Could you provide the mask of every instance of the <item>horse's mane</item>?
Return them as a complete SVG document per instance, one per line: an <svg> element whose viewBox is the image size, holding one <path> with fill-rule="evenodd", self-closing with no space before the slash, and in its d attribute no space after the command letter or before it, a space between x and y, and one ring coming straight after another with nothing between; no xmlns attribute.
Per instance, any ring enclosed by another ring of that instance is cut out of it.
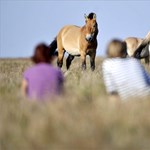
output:
<svg viewBox="0 0 150 150"><path fill-rule="evenodd" d="M92 12L93 13L91 13L87 16L89 19L93 19L93 16L96 14Z"/></svg>
<svg viewBox="0 0 150 150"><path fill-rule="evenodd" d="M149 43L150 43L150 32L148 32L148 33L144 39L143 40L142 44L140 45L145 45Z"/></svg>

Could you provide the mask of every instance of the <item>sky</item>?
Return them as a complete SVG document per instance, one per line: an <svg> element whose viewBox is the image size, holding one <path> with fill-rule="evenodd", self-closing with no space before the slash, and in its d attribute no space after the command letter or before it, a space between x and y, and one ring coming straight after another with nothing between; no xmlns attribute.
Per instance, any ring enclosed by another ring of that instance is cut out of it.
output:
<svg viewBox="0 0 150 150"><path fill-rule="evenodd" d="M96 13L97 17L97 21L99 29L97 55L105 55L105 50L108 43L111 39L116 38L124 39L128 37L139 37L143 38L150 30L150 1L128 1L130 0L124 1L115 0L117 1L112 1L78 0L74 1L60 0L51 1L53 0L0 0L0 58L13 57L30 57L33 53L34 47L39 43L43 42L47 44L51 44L50 43L58 33L61 28L66 25L74 25L83 26L85 23L84 15L86 12L87 16L90 12Z"/></svg>

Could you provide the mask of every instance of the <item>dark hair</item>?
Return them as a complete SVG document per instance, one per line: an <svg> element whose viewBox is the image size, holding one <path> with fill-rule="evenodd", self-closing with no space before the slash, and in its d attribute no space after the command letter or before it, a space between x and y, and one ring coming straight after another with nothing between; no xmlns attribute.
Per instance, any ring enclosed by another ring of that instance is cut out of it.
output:
<svg viewBox="0 0 150 150"><path fill-rule="evenodd" d="M52 54L50 53L50 49L46 44L42 43L39 44L35 47L34 54L31 58L33 62L37 64L38 63L45 62L46 63L50 63L50 62L52 58Z"/></svg>
<svg viewBox="0 0 150 150"><path fill-rule="evenodd" d="M88 15L89 20L90 19L93 19L93 16L96 14L92 12Z"/></svg>

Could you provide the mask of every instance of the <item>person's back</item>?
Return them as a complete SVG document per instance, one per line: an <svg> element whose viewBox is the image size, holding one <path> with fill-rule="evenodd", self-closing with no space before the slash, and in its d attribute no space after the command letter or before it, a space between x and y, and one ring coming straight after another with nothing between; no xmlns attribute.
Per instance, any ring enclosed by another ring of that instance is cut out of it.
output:
<svg viewBox="0 0 150 150"><path fill-rule="evenodd" d="M24 74L24 78L28 81L28 86L27 95L31 98L42 98L51 95L56 95L60 94L61 90L61 85L63 81L63 77L62 76L61 71L48 64L44 63L40 63L36 65L27 70Z"/></svg>
<svg viewBox="0 0 150 150"><path fill-rule="evenodd" d="M44 44L39 44L35 49L34 56L33 54L32 61L35 63L34 66L26 70L23 75L22 86L22 91L23 95L27 96L32 99L43 100L49 97L50 96L54 96L60 94L62 90L63 82L63 76L60 69L56 68L54 68L51 64L51 63L53 59L53 55L49 47Z"/></svg>
<svg viewBox="0 0 150 150"><path fill-rule="evenodd" d="M126 58L127 53L126 52L126 46L125 42L120 41L115 39L110 42L107 49L107 54L108 58L104 61L102 66L103 70L103 75L104 81L106 88L107 92L110 96L114 98L115 96L118 100L119 97L123 100L130 98L141 97L146 96L150 94L150 77L143 67L142 66L139 61L133 58Z"/></svg>
<svg viewBox="0 0 150 150"><path fill-rule="evenodd" d="M125 59L119 58L112 58L104 61L103 66L103 70L104 78L106 85L107 90L108 92L117 91L120 97L123 99L134 97L139 97L148 95L150 91L150 78L148 79L145 71L141 65L139 61L133 58L123 58Z"/></svg>

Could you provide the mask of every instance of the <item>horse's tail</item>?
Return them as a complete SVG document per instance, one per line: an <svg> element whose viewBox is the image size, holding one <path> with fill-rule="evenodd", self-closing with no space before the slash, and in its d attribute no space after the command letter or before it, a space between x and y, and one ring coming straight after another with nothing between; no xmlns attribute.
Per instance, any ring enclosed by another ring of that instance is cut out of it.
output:
<svg viewBox="0 0 150 150"><path fill-rule="evenodd" d="M56 51L57 47L57 40L56 36L52 42L51 42L49 46L50 50L50 53L53 55L58 56L58 52Z"/></svg>

